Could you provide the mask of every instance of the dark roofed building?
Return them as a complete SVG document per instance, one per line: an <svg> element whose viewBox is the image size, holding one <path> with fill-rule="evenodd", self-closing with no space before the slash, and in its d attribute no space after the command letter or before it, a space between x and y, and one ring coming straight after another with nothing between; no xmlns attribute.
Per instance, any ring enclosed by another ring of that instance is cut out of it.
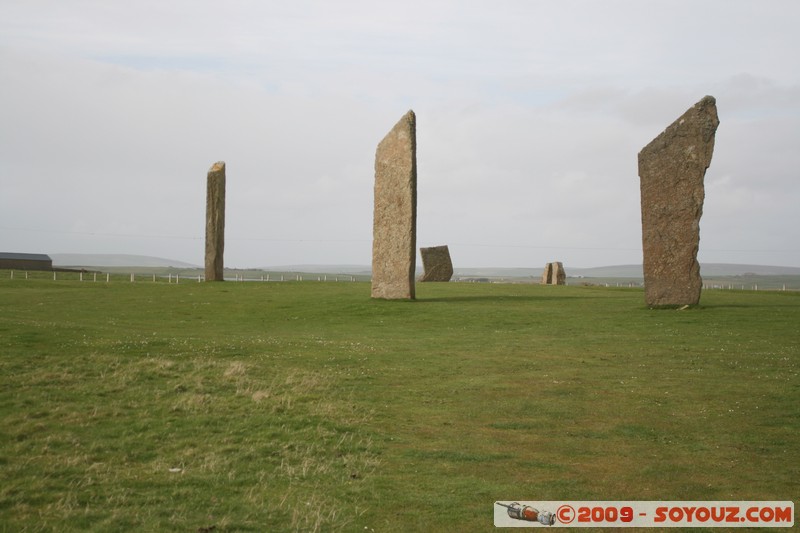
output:
<svg viewBox="0 0 800 533"><path fill-rule="evenodd" d="M53 270L52 260L48 255L42 254L10 253L0 252L0 269L33 270Z"/></svg>

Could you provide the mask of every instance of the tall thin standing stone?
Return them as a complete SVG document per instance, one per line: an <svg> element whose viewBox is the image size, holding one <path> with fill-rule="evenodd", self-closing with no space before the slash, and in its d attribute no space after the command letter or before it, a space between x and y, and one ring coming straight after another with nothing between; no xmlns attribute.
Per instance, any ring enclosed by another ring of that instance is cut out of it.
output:
<svg viewBox="0 0 800 533"><path fill-rule="evenodd" d="M704 177L713 155L716 130L719 124L715 98L706 95L638 153L638 161L641 191L642 230L645 292L646 304L651 307L693 305L699 304L702 282L697 255L699 248L699 224L702 214L704 198Z"/></svg>
<svg viewBox="0 0 800 533"><path fill-rule="evenodd" d="M417 182L416 155L416 121L414 111L408 111L379 144L376 151L375 168L371 297L386 299L415 299L416 224Z"/></svg>
<svg viewBox="0 0 800 533"><path fill-rule="evenodd" d="M226 182L225 163L220 161L213 164L207 175L206 237L205 242L205 281L223 281L224 230L225 222L225 186Z"/></svg>

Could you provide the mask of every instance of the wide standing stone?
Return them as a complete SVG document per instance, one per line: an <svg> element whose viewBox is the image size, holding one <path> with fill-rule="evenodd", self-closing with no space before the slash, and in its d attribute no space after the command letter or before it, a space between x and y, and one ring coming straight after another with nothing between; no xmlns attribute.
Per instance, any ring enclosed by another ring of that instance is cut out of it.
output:
<svg viewBox="0 0 800 533"><path fill-rule="evenodd" d="M207 176L206 236L205 243L205 281L223 281L224 230L225 222L225 188L226 178L224 162L215 162L209 170Z"/></svg>
<svg viewBox="0 0 800 533"><path fill-rule="evenodd" d="M372 297L387 299L415 299L416 221L416 184L417 180L416 157L416 133L415 114L409 110L379 144L376 151L375 169L373 234L372 265Z"/></svg>
<svg viewBox="0 0 800 533"><path fill-rule="evenodd" d="M449 282L453 274L453 267L447 244L446 245L432 247L420 248L420 254L423 262L424 272L420 279L421 282Z"/></svg>
<svg viewBox="0 0 800 533"><path fill-rule="evenodd" d="M645 296L646 304L651 307L689 305L699 304L702 282L697 255L699 247L699 226L704 200L704 177L712 159L716 130L719 124L715 99L706 95L638 153L638 159L641 193L642 228Z"/></svg>
<svg viewBox="0 0 800 533"><path fill-rule="evenodd" d="M566 274L562 262L553 262L551 263L547 263L544 270L542 278L542 284L557 285L566 285Z"/></svg>

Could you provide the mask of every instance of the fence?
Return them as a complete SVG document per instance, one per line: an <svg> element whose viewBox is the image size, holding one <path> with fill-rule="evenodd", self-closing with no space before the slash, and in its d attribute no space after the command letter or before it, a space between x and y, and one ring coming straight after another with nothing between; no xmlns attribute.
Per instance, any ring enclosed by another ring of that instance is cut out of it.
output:
<svg viewBox="0 0 800 533"><path fill-rule="evenodd" d="M8 279L67 281L74 281L95 283L99 282L108 283L114 282L183 284L205 282L203 274L183 273L148 273L144 272L116 273L60 269L52 271L30 271L8 270L6 276L0 270L0 275ZM259 274L251 272L247 274L234 273L233 277L225 277L227 282L290 282L294 281L345 282L370 281L370 276L366 274L354 275L344 274L272 273ZM756 281L722 281L716 280L704 283L703 290L779 291L800 291L800 276L777 276L773 279L762 276ZM582 278L578 284L610 287L643 288L643 281L598 279ZM538 280L492 279L486 278L485 282L536 284ZM452 280L458 282L477 281L473 278ZM577 285L572 283L568 279L568 285Z"/></svg>
<svg viewBox="0 0 800 533"><path fill-rule="evenodd" d="M205 276L199 275L172 273L163 274L147 273L120 273L73 271L63 269L54 271L22 271L10 270L7 279L41 280L46 279L54 281L74 281L95 283L99 282L106 283L126 281L130 283L142 282L176 284L193 282L198 283L205 281ZM298 281L343 282L369 281L369 276L359 275L313 275L294 273L268 273L255 277L249 277L243 274L236 274L232 277L226 277L225 281L236 282L285 282Z"/></svg>

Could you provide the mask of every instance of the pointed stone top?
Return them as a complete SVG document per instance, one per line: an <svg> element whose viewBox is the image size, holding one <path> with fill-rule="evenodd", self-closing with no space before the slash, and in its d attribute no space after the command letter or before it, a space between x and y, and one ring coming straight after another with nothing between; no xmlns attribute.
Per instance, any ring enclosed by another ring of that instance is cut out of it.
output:
<svg viewBox="0 0 800 533"><path fill-rule="evenodd" d="M406 114L405 113L394 127L393 130L399 127L408 127L415 130L416 122L416 118L415 114L413 110L409 110Z"/></svg>
<svg viewBox="0 0 800 533"><path fill-rule="evenodd" d="M412 109L405 113L380 142L378 146L378 151L381 152L381 147L392 146L399 142L401 146L409 146L410 153L414 153L416 149L416 118ZM393 148L390 152L394 152Z"/></svg>
<svg viewBox="0 0 800 533"><path fill-rule="evenodd" d="M684 136L688 130L696 132L705 143L712 140L720 122L717 114L716 99L712 96L706 95L691 107L641 150L640 155L650 151L663 149L677 136Z"/></svg>
<svg viewBox="0 0 800 533"><path fill-rule="evenodd" d="M392 129L393 132L399 128L409 128L415 131L416 122L416 118L415 114L413 110L410 110L402 116Z"/></svg>
<svg viewBox="0 0 800 533"><path fill-rule="evenodd" d="M709 95L705 95L696 105L699 106L714 105L716 104L716 100L713 96Z"/></svg>

